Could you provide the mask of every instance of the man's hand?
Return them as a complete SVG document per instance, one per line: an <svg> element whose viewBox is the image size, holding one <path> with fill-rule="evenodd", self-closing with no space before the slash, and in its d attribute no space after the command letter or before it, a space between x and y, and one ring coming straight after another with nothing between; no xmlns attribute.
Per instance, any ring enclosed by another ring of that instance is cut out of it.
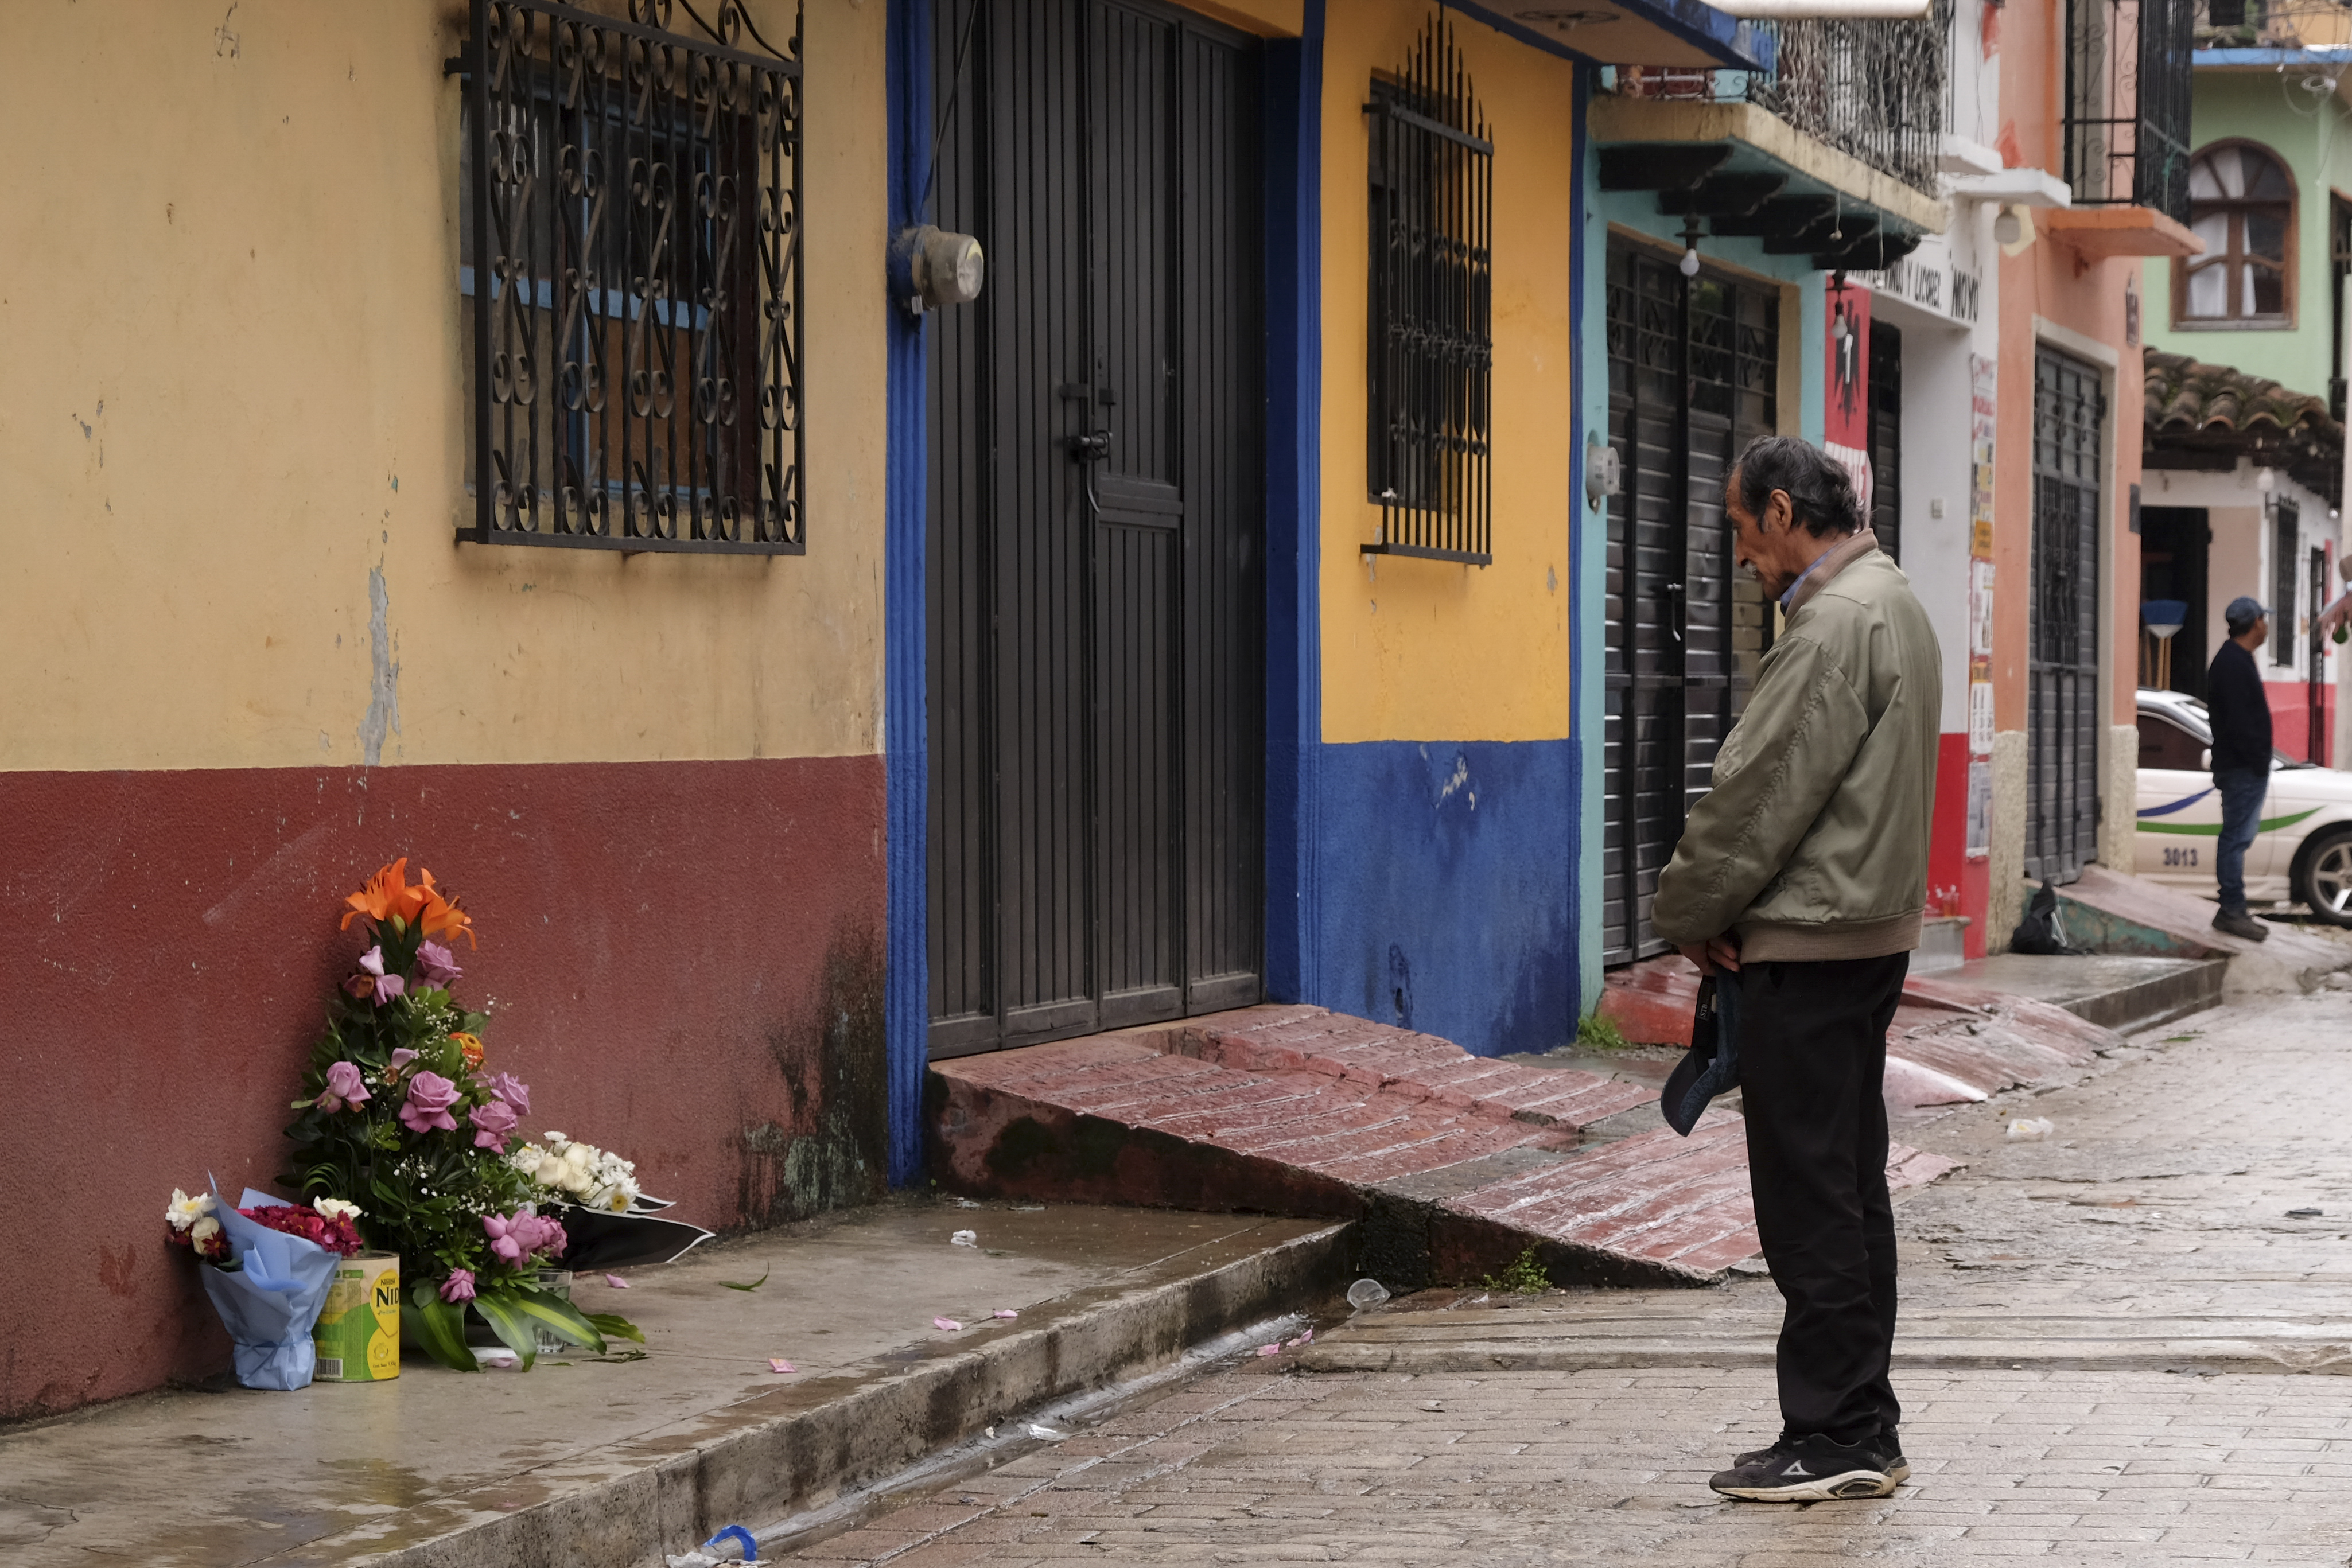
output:
<svg viewBox="0 0 2352 1568"><path fill-rule="evenodd" d="M1740 970L1739 951L1736 939L1729 932L1717 936L1701 944L1682 945L1679 949L1699 970L1703 976L1715 974L1718 968L1735 973Z"/></svg>

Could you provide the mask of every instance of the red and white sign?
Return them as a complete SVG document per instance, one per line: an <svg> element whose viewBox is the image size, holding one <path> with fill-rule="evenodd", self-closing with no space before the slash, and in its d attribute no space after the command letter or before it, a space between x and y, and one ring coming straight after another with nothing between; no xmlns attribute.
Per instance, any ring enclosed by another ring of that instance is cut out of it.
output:
<svg viewBox="0 0 2352 1568"><path fill-rule="evenodd" d="M1868 391L1870 291L1857 286L1832 287L1827 289L1828 320L1824 451L1846 467L1853 479L1863 516L1867 523L1872 508L1874 483L1868 451L1869 408Z"/></svg>

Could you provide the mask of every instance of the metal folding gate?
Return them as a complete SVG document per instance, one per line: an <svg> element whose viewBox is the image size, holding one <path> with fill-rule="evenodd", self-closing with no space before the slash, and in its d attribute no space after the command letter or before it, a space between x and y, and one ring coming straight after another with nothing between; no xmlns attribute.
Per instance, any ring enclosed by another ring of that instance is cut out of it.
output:
<svg viewBox="0 0 2352 1568"><path fill-rule="evenodd" d="M1735 569L1721 494L1730 465L1747 441L1777 429L1779 298L1776 291L1705 272L1686 281L1671 259L1612 242L1607 260L1611 442L1621 455L1623 485L1608 507L1603 961L1622 964L1665 950L1649 925L1657 877L1680 834L1688 805L1706 790L1715 753L1743 705L1770 628L1759 590Z"/></svg>
<svg viewBox="0 0 2352 1568"><path fill-rule="evenodd" d="M2071 883L2096 853L2099 609L2098 600L2103 397L2095 367L2045 347L2037 350L2033 449L2034 497L2028 698L2028 779L2024 870L2028 878Z"/></svg>
<svg viewBox="0 0 2352 1568"><path fill-rule="evenodd" d="M936 101L942 116L936 222L979 236L989 253L989 284L979 304L941 313L931 341L929 586L930 1044L934 1055L961 1054L1249 1003L1262 998L1263 653L1260 263L1256 59L1252 40L1143 0L941 0L935 9Z"/></svg>

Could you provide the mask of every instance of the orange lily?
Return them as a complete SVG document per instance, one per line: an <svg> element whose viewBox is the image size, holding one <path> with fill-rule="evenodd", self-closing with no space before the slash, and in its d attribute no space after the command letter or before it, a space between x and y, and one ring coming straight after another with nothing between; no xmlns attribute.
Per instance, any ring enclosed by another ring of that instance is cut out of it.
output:
<svg viewBox="0 0 2352 1568"><path fill-rule="evenodd" d="M485 1046L478 1036L467 1031L453 1031L449 1038L459 1045L464 1061L469 1069L478 1070L485 1060Z"/></svg>
<svg viewBox="0 0 2352 1568"><path fill-rule="evenodd" d="M434 884L429 871L422 871L419 889L419 907L415 917L426 936L446 941L457 934L464 935L471 946L478 949L478 945L472 929L470 918L458 905L455 894L445 897Z"/></svg>
<svg viewBox="0 0 2352 1568"><path fill-rule="evenodd" d="M354 918L364 918L372 927L406 911L407 889L404 874L406 862L404 856L381 868L360 891L346 897L349 911L343 916L340 929L347 929Z"/></svg>

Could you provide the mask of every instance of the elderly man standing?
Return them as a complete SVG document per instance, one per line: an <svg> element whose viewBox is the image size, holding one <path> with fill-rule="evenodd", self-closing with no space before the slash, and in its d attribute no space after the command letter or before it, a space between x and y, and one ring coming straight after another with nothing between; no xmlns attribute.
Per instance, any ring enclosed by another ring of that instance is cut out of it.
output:
<svg viewBox="0 0 2352 1568"><path fill-rule="evenodd" d="M1895 1310L1896 1253L1885 1167L1889 1138L1882 1092L1886 1034L1921 928L1940 715L1941 662L1936 637L1903 572L1876 547L1844 468L1801 439L1766 436L1743 451L1725 489L1738 560L1780 602L1787 618L1656 890L1654 928L1738 996L1736 1048L1759 1236L1785 1310L1777 1358L1783 1433L1770 1448L1741 1455L1710 1484L1730 1497L1782 1503L1887 1495L1909 1474L1897 1435L1900 1409L1888 1377Z"/></svg>

